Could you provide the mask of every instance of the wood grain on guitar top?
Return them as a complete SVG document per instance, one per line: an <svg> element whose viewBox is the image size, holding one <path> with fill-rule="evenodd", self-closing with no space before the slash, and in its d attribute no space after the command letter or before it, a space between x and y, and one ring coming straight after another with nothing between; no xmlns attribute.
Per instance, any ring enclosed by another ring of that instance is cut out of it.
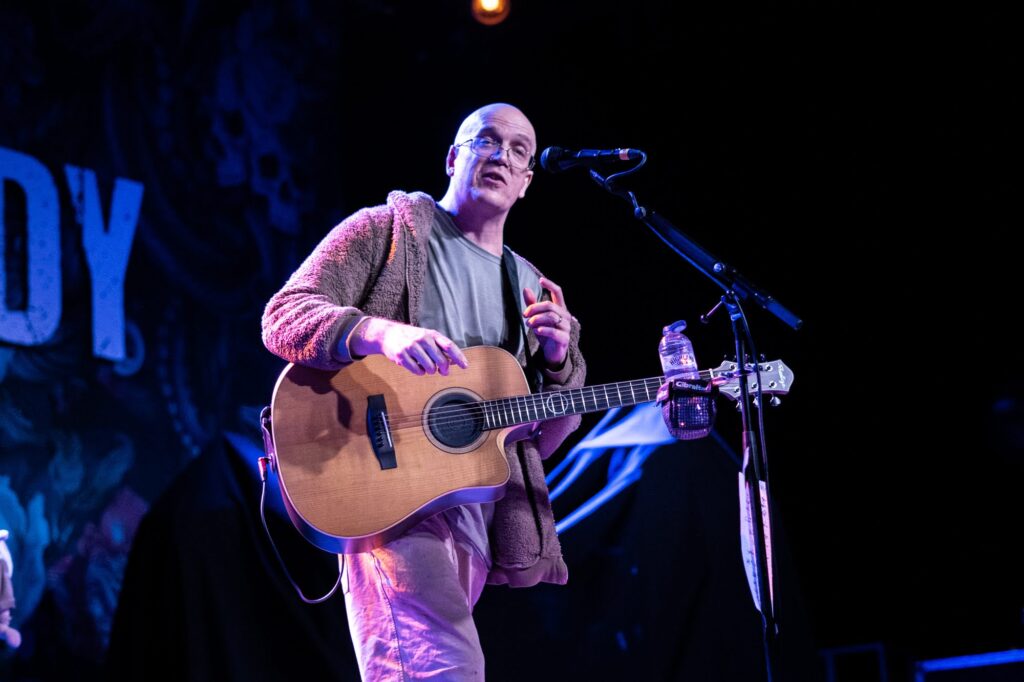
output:
<svg viewBox="0 0 1024 682"><path fill-rule="evenodd" d="M484 431L467 452L450 452L428 437L421 414L430 401L441 392L461 389L485 400L529 394L527 381L515 357L493 346L464 349L470 367L463 369L453 365L448 376L434 375L415 376L381 356L370 356L333 373L292 365L282 373L275 391L272 412L278 471L285 500L305 522L320 532L339 538L338 544L313 542L331 551L356 551L377 545L435 511L464 502L498 499L510 474L502 446L511 429ZM384 396L398 467L382 470L367 433L367 403L371 395ZM345 540L372 537L372 541Z"/></svg>

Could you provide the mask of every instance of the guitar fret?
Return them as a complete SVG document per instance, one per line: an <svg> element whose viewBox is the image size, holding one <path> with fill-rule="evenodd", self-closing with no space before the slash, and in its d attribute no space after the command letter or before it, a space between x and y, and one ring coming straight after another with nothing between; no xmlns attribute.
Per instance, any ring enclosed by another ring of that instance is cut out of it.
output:
<svg viewBox="0 0 1024 682"><path fill-rule="evenodd" d="M568 415L606 410L616 407L630 406L657 400L657 392L665 381L665 377L658 376L644 379L526 394L497 399L478 401L476 409L482 411L484 428L488 430L520 424L543 421ZM720 369L700 370L700 377L716 381L723 379L718 390L730 396L737 394L736 380L732 378L728 368ZM787 368L783 367L778 374L783 377L782 381L792 380ZM776 390L773 383L771 394L784 393L788 385Z"/></svg>
<svg viewBox="0 0 1024 682"><path fill-rule="evenodd" d="M656 392L663 382L663 376L645 379L522 395L478 402L483 412L485 429L493 429L555 418L571 414L586 413L639 404L656 400ZM558 408L552 410L548 404L559 398ZM628 395L623 393L623 388L628 388ZM707 372L713 377L714 372Z"/></svg>

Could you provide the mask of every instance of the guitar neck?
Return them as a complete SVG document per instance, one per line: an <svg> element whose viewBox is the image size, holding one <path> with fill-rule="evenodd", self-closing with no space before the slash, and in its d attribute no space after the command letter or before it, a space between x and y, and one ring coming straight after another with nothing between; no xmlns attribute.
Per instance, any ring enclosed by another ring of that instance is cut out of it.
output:
<svg viewBox="0 0 1024 682"><path fill-rule="evenodd" d="M644 379L554 391L483 401L479 404L485 415L485 429L491 430L571 415L604 411L612 408L630 406L655 401L659 387L664 381L663 375ZM699 374L702 379L712 379L712 371L702 369Z"/></svg>

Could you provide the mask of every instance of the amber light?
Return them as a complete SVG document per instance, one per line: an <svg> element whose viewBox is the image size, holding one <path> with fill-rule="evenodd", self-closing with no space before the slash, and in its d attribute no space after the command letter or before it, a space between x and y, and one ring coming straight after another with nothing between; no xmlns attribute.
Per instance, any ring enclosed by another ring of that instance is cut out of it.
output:
<svg viewBox="0 0 1024 682"><path fill-rule="evenodd" d="M510 3L509 0L472 0L472 13L474 18L479 22L485 25L494 25L500 23L508 16Z"/></svg>

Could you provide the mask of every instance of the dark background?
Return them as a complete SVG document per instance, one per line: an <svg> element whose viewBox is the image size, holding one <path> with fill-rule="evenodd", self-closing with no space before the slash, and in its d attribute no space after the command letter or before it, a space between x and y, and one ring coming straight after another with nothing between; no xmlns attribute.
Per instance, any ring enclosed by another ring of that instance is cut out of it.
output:
<svg viewBox="0 0 1024 682"><path fill-rule="evenodd" d="M1012 51L1008 9L975 2L967 7L811 3L513 3L509 19L494 28L473 22L468 2L185 3L174 8L88 1L61 4L15 3L0 10L0 145L38 158L53 174L64 202L65 322L47 347L6 348L2 404L29 413L33 429L0 443L3 473L25 516L32 495L46 499L52 538L35 549L48 571L36 615L21 623L28 645L3 663L27 676L46 674L45 651L72 661L98 661L104 652L131 539L92 539L127 491L146 509L198 453L215 450L224 429L252 432L252 408L267 402L280 364L258 342L261 306L325 232L357 207L381 203L390 189L444 191L443 158L460 119L491 100L515 103L535 122L541 147L642 148L650 156L632 184L644 205L657 210L715 255L731 263L806 321L798 333L753 306L747 308L760 351L793 368L794 392L767 416L772 480L797 651L880 641L897 676L912 660L1024 646L1017 554L1024 411L1014 333L1018 291L1010 188L1020 181L1017 109L1011 103L1020 59ZM589 384L648 376L655 373L661 326L683 317L703 366L715 365L733 346L724 316L703 327L696 320L719 296L712 284L671 253L629 211L580 173L538 176L506 227L507 242L563 286L570 310L581 320ZM108 365L89 356L88 284L62 170L65 163L95 168L107 203L115 176L145 183L140 220L125 288L127 313L147 346L146 361L135 376L113 376ZM664 463L692 451L664 448L652 457L659 485L643 484L563 540L578 591L605 580L602 594L616 594L616 546L655 554L654 586L683 581L687 531L652 500L694 490L732 510L735 484L716 487L693 479L711 470ZM517 642L534 642L545 599L572 616L544 626L580 644L594 671L615 652L628 666L630 653L601 633L602 613L570 610L582 593L489 591L481 602L480 627L491 661L522 660ZM114 443L132 443L131 466L85 503L54 487L52 467L75 448L87 472L100 469ZM635 525L640 513L657 520L659 531L638 545ZM723 409L719 433L735 448L735 416ZM648 627L658 629L680 614L652 615ZM517 641L510 620L535 633ZM16 233L17 209L8 209L8 235ZM133 533L142 512L122 513ZM552 662L569 655L541 649ZM97 578L98 555L110 569Z"/></svg>

